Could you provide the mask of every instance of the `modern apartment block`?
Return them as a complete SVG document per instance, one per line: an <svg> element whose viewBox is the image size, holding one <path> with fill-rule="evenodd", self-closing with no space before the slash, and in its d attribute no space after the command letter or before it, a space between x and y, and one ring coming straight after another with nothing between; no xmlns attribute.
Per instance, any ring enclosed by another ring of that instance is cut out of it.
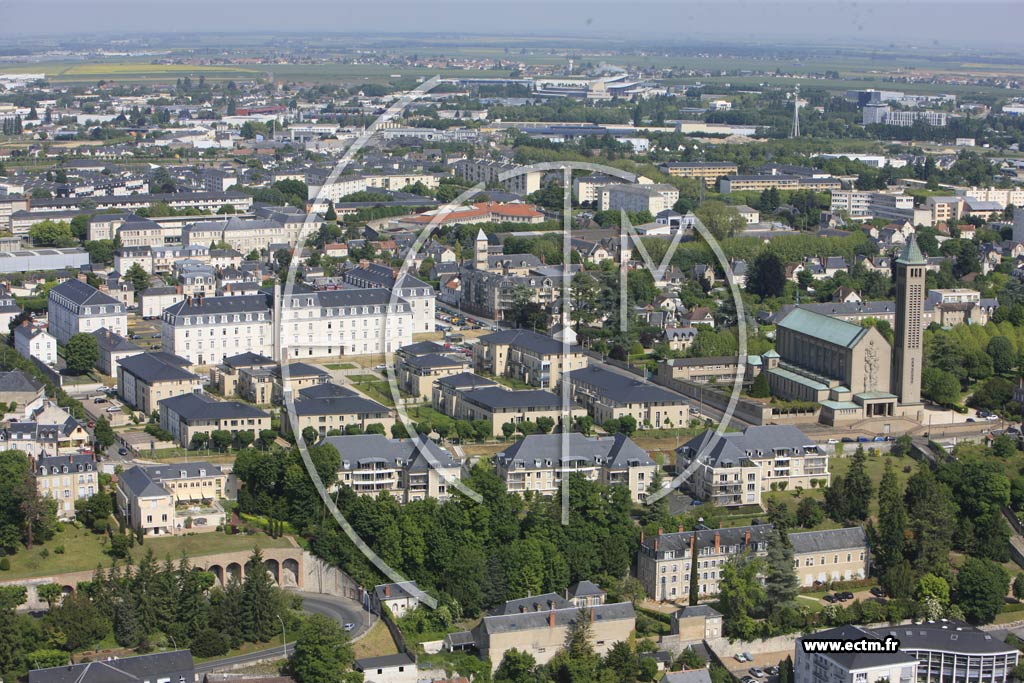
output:
<svg viewBox="0 0 1024 683"><path fill-rule="evenodd" d="M631 213L647 211L653 216L663 211L672 209L679 197L678 189L671 185L665 184L629 184L617 183L603 187L600 192L600 210L624 210Z"/></svg>
<svg viewBox="0 0 1024 683"><path fill-rule="evenodd" d="M216 401L203 394L189 393L159 401L159 407L161 428L171 433L180 446L188 447L194 435L199 434L209 435L214 431L229 431L234 437L240 431L250 431L257 437L260 432L270 428L270 414L243 403L228 401Z"/></svg>
<svg viewBox="0 0 1024 683"><path fill-rule="evenodd" d="M544 173L540 171L534 171L522 173L515 173L502 180L502 174L511 172L518 168L517 164L483 160L464 159L455 163L455 173L462 178L475 184L482 183L487 186L501 185L509 192L522 196L535 192L541 188L541 183Z"/></svg>
<svg viewBox="0 0 1024 683"><path fill-rule="evenodd" d="M509 377L537 387L553 389L560 385L563 373L586 367L587 357L579 346L569 346L567 356L563 358L563 343L550 337L526 329L515 329L497 332L481 337L473 350L474 370L479 373Z"/></svg>
<svg viewBox="0 0 1024 683"><path fill-rule="evenodd" d="M505 481L508 491L523 493L530 491L543 495L552 495L559 492L563 477L577 475L609 485L621 485L627 487L634 502L642 502L646 497L657 465L647 453L625 435L620 434L610 437L588 437L573 431L568 436L569 449L563 449L563 434L529 435L494 456L498 475Z"/></svg>
<svg viewBox="0 0 1024 683"><path fill-rule="evenodd" d="M118 512L129 528L139 530L145 535L167 535L198 531L211 531L224 522L225 514L217 501L230 497L227 476L218 465L200 462L147 466L134 466L124 471L118 478L116 496Z"/></svg>
<svg viewBox="0 0 1024 683"><path fill-rule="evenodd" d="M414 439L389 439L382 435L328 436L322 443L335 447L341 456L337 483L352 488L357 494L374 496L387 492L402 503L432 498L444 500L450 496L453 485L461 477L461 463L446 450L429 440L421 437Z"/></svg>
<svg viewBox="0 0 1024 683"><path fill-rule="evenodd" d="M737 174L739 169L735 163L727 162L670 162L661 165L659 169L670 176L696 178L703 180L706 186L712 188L720 177Z"/></svg>
<svg viewBox="0 0 1024 683"><path fill-rule="evenodd" d="M591 365L585 368L571 371L564 376L563 381L570 383L573 400L586 408L597 425L612 419L617 419L627 416L633 417L639 427L659 429L671 426L686 426L688 419L689 402L680 394L632 375L619 372L597 365Z"/></svg>
<svg viewBox="0 0 1024 683"><path fill-rule="evenodd" d="M711 429L676 448L676 467L678 471L688 470L696 464L689 479L689 488L693 495L713 504L721 506L761 505L761 494L774 488L794 490L798 487L812 488L812 480L823 486L829 483L828 455L821 450L815 441L792 425L749 426L741 432L731 432L719 436Z"/></svg>

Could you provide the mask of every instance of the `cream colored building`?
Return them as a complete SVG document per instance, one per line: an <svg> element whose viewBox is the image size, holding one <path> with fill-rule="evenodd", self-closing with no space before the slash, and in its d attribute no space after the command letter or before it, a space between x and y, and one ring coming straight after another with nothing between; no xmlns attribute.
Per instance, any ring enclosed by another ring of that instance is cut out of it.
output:
<svg viewBox="0 0 1024 683"><path fill-rule="evenodd" d="M270 415L264 411L239 402L213 400L204 394L189 393L159 401L159 407L161 428L171 433L179 445L188 448L195 434L205 434L209 436L213 431L228 431L234 436L241 431L250 431L257 437L260 432L270 428Z"/></svg>
<svg viewBox="0 0 1024 683"><path fill-rule="evenodd" d="M714 187L719 177L737 174L739 169L736 164L728 162L669 162L659 167L662 172L675 177L701 178L708 188Z"/></svg>
<svg viewBox="0 0 1024 683"><path fill-rule="evenodd" d="M335 429L343 433L349 426L355 426L364 431L372 425L380 425L387 434L396 421L393 410L375 401L369 399L347 388L332 384L324 384L301 391L294 400L294 415L300 432L313 428L322 439ZM291 419L283 420L283 429L289 433L292 428Z"/></svg>
<svg viewBox="0 0 1024 683"><path fill-rule="evenodd" d="M586 408L596 424L600 425L609 420L631 415L641 429L648 428L658 429L676 426L684 426L688 423L689 403L682 395L633 375L615 371L599 365L592 365L568 373L566 381L570 381L573 400Z"/></svg>
<svg viewBox="0 0 1024 683"><path fill-rule="evenodd" d="M621 485L629 489L633 502L642 502L646 497L657 465L644 450L622 433L611 437L593 438L572 431L568 436L569 449L563 449L563 434L534 435L525 437L495 456L496 471L505 483L508 491L522 493L530 491L543 495L553 495L560 490L563 476L580 475L587 479L609 485Z"/></svg>
<svg viewBox="0 0 1024 683"><path fill-rule="evenodd" d="M134 466L122 472L118 479L116 496L119 513L129 528L140 531L145 535L164 535L203 531L214 531L216 526L224 523L225 514L218 501L231 497L227 478L219 466L204 462L194 462L149 466Z"/></svg>
<svg viewBox="0 0 1024 683"><path fill-rule="evenodd" d="M792 425L749 426L741 432L730 432L719 437L711 429L676 449L676 471L690 470L696 460L697 464L690 477L688 487L693 495L710 503L721 506L761 505L763 493L779 488L792 491L801 488L826 487L830 480L827 453L821 451L816 442Z"/></svg>
<svg viewBox="0 0 1024 683"><path fill-rule="evenodd" d="M396 353L397 377L399 389L421 401L432 400L435 381L468 371L472 365L470 357L462 353L452 353L442 345L428 341L413 344L402 348Z"/></svg>
<svg viewBox="0 0 1024 683"><path fill-rule="evenodd" d="M516 329L497 332L481 337L473 350L474 370L478 373L509 377L534 386L550 389L558 387L562 379L561 374L586 367L587 357L579 346L569 346L567 354L563 357L563 343L552 338L526 329Z"/></svg>
<svg viewBox="0 0 1024 683"><path fill-rule="evenodd" d="M492 437L503 436L503 426L508 423L517 427L526 420L536 423L538 419L547 418L552 420L557 430L563 423L562 398L547 390L512 390L496 385L462 389L448 379L462 380L462 374L437 380L434 386L434 409L456 419L469 421L486 420L491 424ZM586 409L571 403L569 410L570 423L586 414Z"/></svg>
<svg viewBox="0 0 1024 683"><path fill-rule="evenodd" d="M75 501L86 499L99 492L98 470L93 455L70 454L68 455L52 455L36 458L33 463L36 485L40 495L57 501L57 518L63 520L72 520L76 518Z"/></svg>
<svg viewBox="0 0 1024 683"><path fill-rule="evenodd" d="M71 337L79 333L91 333L104 327L121 336L127 334L127 312L123 303L77 279L71 279L57 285L50 290L48 296L48 330L59 344L66 344Z"/></svg>
<svg viewBox="0 0 1024 683"><path fill-rule="evenodd" d="M511 193L523 196L538 191L541 187L541 183L544 173L540 171L533 171L515 174L504 180L499 177L504 173L511 172L518 168L517 164L483 160L466 159L458 161L455 165L455 174L474 184L481 183L487 186L502 186Z"/></svg>
<svg viewBox="0 0 1024 683"><path fill-rule="evenodd" d="M428 439L389 439L381 435L328 436L323 443L334 447L341 454L337 484L347 486L360 495L376 496L386 491L401 503L428 499L447 500L461 476L461 463L447 451Z"/></svg>
<svg viewBox="0 0 1024 683"><path fill-rule="evenodd" d="M682 642L698 642L723 636L723 615L708 605L699 604L694 606L687 606L672 615L670 638Z"/></svg>
<svg viewBox="0 0 1024 683"><path fill-rule="evenodd" d="M654 215L666 210L671 210L679 198L679 192L673 185L655 183L642 185L624 184L614 184L605 186L600 192L600 209L604 211L611 210L617 211L622 210L632 213L647 211Z"/></svg>
<svg viewBox="0 0 1024 683"><path fill-rule="evenodd" d="M771 523L752 526L710 529L701 525L695 530L664 533L661 529L656 536L642 537L637 560L637 576L650 598L659 601L686 600L689 594L694 559L697 563L698 595L713 596L718 594L722 568L729 561L747 555L765 557L772 532ZM827 581L838 580L831 577L861 578L868 575L869 555L867 537L861 526L841 529L805 532L789 535L795 551L794 571L801 586L811 586L823 575ZM807 567L803 560L813 555L816 563Z"/></svg>
<svg viewBox="0 0 1024 683"><path fill-rule="evenodd" d="M148 415L158 410L158 402L164 399L200 391L202 390L201 378L185 369L189 365L187 360L161 353L141 353L120 359L117 363L118 395L127 405Z"/></svg>

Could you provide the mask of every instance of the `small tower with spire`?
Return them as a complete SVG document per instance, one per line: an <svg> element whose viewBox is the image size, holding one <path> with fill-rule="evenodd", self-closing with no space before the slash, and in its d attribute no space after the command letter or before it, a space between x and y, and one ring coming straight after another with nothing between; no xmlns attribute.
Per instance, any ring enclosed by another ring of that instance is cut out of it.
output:
<svg viewBox="0 0 1024 683"><path fill-rule="evenodd" d="M475 239L474 248L474 267L478 270L486 270L488 267L488 240L487 236L483 230L479 229L478 233Z"/></svg>

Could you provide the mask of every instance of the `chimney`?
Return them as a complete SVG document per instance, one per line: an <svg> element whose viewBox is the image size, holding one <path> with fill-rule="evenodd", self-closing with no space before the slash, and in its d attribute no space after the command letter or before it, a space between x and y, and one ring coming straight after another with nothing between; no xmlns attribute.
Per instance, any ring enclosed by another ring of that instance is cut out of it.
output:
<svg viewBox="0 0 1024 683"><path fill-rule="evenodd" d="M175 287L175 290L177 294L181 294L182 292L182 287L183 286L179 285Z"/></svg>
<svg viewBox="0 0 1024 683"><path fill-rule="evenodd" d="M549 625L549 628L554 628L556 619L555 618L555 612L552 610L553 611L549 611L548 621Z"/></svg>
<svg viewBox="0 0 1024 683"><path fill-rule="evenodd" d="M81 272L80 271L77 275L77 279L82 282L87 282L87 277L85 273Z"/></svg>
<svg viewBox="0 0 1024 683"><path fill-rule="evenodd" d="M715 550L716 554L719 552L720 548L720 533L716 531L715 536Z"/></svg>
<svg viewBox="0 0 1024 683"><path fill-rule="evenodd" d="M657 536L654 541L654 551L657 552L659 548L659 539Z"/></svg>
<svg viewBox="0 0 1024 683"><path fill-rule="evenodd" d="M692 558L695 554L695 549L696 531L691 535L690 542L690 552Z"/></svg>
<svg viewBox="0 0 1024 683"><path fill-rule="evenodd" d="M745 545L748 546L750 545L751 536L749 528L745 533Z"/></svg>
<svg viewBox="0 0 1024 683"><path fill-rule="evenodd" d="M678 533L683 533L685 530L685 526L681 524L678 527Z"/></svg>
<svg viewBox="0 0 1024 683"><path fill-rule="evenodd" d="M367 259L361 259L359 262L359 266L362 268L367 268L369 264L369 260Z"/></svg>
<svg viewBox="0 0 1024 683"><path fill-rule="evenodd" d="M663 535L664 531L663 528L659 527L658 530L658 536Z"/></svg>
<svg viewBox="0 0 1024 683"><path fill-rule="evenodd" d="M384 589L384 593L385 597L390 597L390 591L391 593L390 584L385 584Z"/></svg>

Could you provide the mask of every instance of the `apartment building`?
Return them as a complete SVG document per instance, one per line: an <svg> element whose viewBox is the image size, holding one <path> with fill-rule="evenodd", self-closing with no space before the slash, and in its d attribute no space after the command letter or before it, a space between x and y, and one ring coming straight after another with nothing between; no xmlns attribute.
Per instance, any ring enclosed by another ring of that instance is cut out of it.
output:
<svg viewBox="0 0 1024 683"><path fill-rule="evenodd" d="M202 385L200 377L188 371L189 360L164 353L141 353L122 358L117 362L118 396L129 406L147 415L157 411L159 402L164 399L202 391Z"/></svg>
<svg viewBox="0 0 1024 683"><path fill-rule="evenodd" d="M830 211L834 213L845 212L852 218L860 220L868 220L872 218L881 218L896 222L908 221L913 225L932 225L931 210L915 209L913 196L895 192L882 192L841 189L832 189Z"/></svg>
<svg viewBox="0 0 1024 683"><path fill-rule="evenodd" d="M553 495L559 491L564 476L580 475L587 479L610 485L621 485L627 487L634 502L643 502L648 492L648 488L657 466L647 453L628 437L620 433L610 437L588 437L573 431L568 436L569 449L563 449L563 434L529 435L495 455L495 463L498 476L505 482L508 491L521 493L532 491L542 495Z"/></svg>
<svg viewBox="0 0 1024 683"><path fill-rule="evenodd" d="M435 386L435 408L456 419L469 421L484 420L490 423L493 437L502 436L505 423L517 427L525 421L535 422L543 417L553 420L558 429L563 423L562 397L551 392L540 389L514 391L498 385L461 389L457 388L445 378L438 381ZM575 418L587 414L583 408L570 403L569 412L570 427Z"/></svg>
<svg viewBox="0 0 1024 683"><path fill-rule="evenodd" d="M965 198L957 196L930 196L926 198L924 208L930 212L932 223L959 221L963 217L965 209Z"/></svg>
<svg viewBox="0 0 1024 683"><path fill-rule="evenodd" d="M676 449L676 471L687 470L696 463L696 467L689 480L689 488L693 495L712 504L723 506L760 505L763 492L776 488L794 490L798 487L812 488L811 480L823 486L829 484L828 455L820 450L816 442L792 425L750 426L740 432L733 432L717 436L713 430L709 430Z"/></svg>
<svg viewBox="0 0 1024 683"><path fill-rule="evenodd" d="M27 359L35 359L48 366L55 366L57 359L57 341L45 328L32 326L28 321L23 321L22 325L15 328L13 333L15 350L18 354Z"/></svg>
<svg viewBox="0 0 1024 683"><path fill-rule="evenodd" d="M1009 205L1018 206L1024 206L1024 188L1016 187L1012 188L980 187L969 187L967 188L956 188L953 193L958 196L969 197L981 201L994 202L1004 209Z"/></svg>
<svg viewBox="0 0 1024 683"><path fill-rule="evenodd" d="M246 352L232 356L226 357L222 363L210 368L210 384L215 387L220 395L227 397L233 396L239 393L240 371L244 369L263 367L269 368L276 366L276 362L271 358L250 352Z"/></svg>
<svg viewBox="0 0 1024 683"><path fill-rule="evenodd" d="M345 282L355 287L368 289L381 288L393 293L399 299L403 300L409 304L412 317L412 329L413 333L433 332L435 323L435 300L436 294L432 286L407 273L400 276L400 269L375 263L361 262L359 267L348 270L344 273Z"/></svg>
<svg viewBox="0 0 1024 683"><path fill-rule="evenodd" d="M97 341L99 356L97 363L97 368L101 373L113 377L117 375L118 362L123 359L143 353L143 349L125 337L114 333L107 329L102 328L92 333Z"/></svg>
<svg viewBox="0 0 1024 683"><path fill-rule="evenodd" d="M143 319L153 319L161 317L164 310L180 302L184 301L186 297L179 286L167 286L163 287L149 287L139 295L139 303L138 307L139 313Z"/></svg>
<svg viewBox="0 0 1024 683"><path fill-rule="evenodd" d="M293 246L297 243L305 217L304 213L287 222L276 218L244 218L235 216L222 220L194 222L183 229L182 240L185 245L206 246L216 243L225 243L244 255L254 251L267 253L272 245L286 245Z"/></svg>
<svg viewBox="0 0 1024 683"><path fill-rule="evenodd" d="M392 410L381 404L365 397L350 389L333 384L325 384L301 390L294 402L294 417L300 433L310 428L316 431L321 438L335 430L343 432L350 426L355 426L364 432L371 425L379 425L388 433L396 421ZM286 431L292 431L291 419L283 421L283 426Z"/></svg>
<svg viewBox="0 0 1024 683"><path fill-rule="evenodd" d="M135 465L120 474L117 481L116 500L119 514L127 526L146 535L166 535L213 530L225 522L225 513L218 501L229 498L228 478L218 465L201 461L148 466Z"/></svg>
<svg viewBox="0 0 1024 683"><path fill-rule="evenodd" d="M33 468L37 488L41 496L57 500L57 517L61 520L75 520L75 501L87 499L99 491L98 470L93 455L73 454L63 455L57 454L41 456L34 459Z"/></svg>
<svg viewBox="0 0 1024 683"><path fill-rule="evenodd" d="M828 191L839 190L842 186L840 179L829 176L802 176L781 174L772 174L732 175L720 177L719 181L720 193L725 194L741 191L762 191L766 189L775 188L782 190L794 190L807 189L815 191Z"/></svg>
<svg viewBox="0 0 1024 683"><path fill-rule="evenodd" d="M29 683L115 683L123 680L186 683L196 683L196 675L191 653L186 649L152 654L99 660L30 671L28 677Z"/></svg>
<svg viewBox="0 0 1024 683"><path fill-rule="evenodd" d="M234 437L240 431L250 431L256 437L262 431L270 428L270 414L248 405L238 402L214 400L203 394L197 393L188 393L159 401L160 424L161 428L171 433L179 445L187 448L196 434L209 434L215 431L229 431Z"/></svg>
<svg viewBox="0 0 1024 683"><path fill-rule="evenodd" d="M161 345L164 352L187 358L194 365L216 364L231 356L246 352L272 357L274 353L273 313L266 295L260 294L251 296L188 298L163 310L161 318Z"/></svg>
<svg viewBox="0 0 1024 683"><path fill-rule="evenodd" d="M326 201L338 202L348 195L360 192L377 190L397 191L420 182L429 189L436 189L440 179L439 175L426 173L407 173L403 174L376 174L341 176L330 183L326 182L328 176L318 175L307 175L309 201L319 198Z"/></svg>
<svg viewBox="0 0 1024 683"><path fill-rule="evenodd" d="M533 171L521 173L515 172L520 167L516 164L484 160L463 159L457 162L454 167L456 175L474 184L481 183L489 187L502 186L509 192L522 196L530 194L539 190L544 173L540 171ZM508 178L502 179L502 174L509 174Z"/></svg>
<svg viewBox="0 0 1024 683"><path fill-rule="evenodd" d="M714 187L720 177L738 174L739 169L735 163L727 162L670 162L660 165L659 170L668 175L676 177L697 178L702 180L708 188Z"/></svg>
<svg viewBox="0 0 1024 683"><path fill-rule="evenodd" d="M463 353L448 353L444 346L431 342L422 342L399 349L396 360L397 364L396 376L400 390L422 401L432 399L435 383L440 379L463 373L471 368L471 359Z"/></svg>
<svg viewBox="0 0 1024 683"><path fill-rule="evenodd" d="M381 435L328 436L323 442L336 448L341 456L337 484L351 487L357 494L376 496L385 491L402 503L432 498L445 501L461 476L461 463L447 451L428 439L389 439Z"/></svg>
<svg viewBox="0 0 1024 683"><path fill-rule="evenodd" d="M737 375L744 376L745 370L740 368L738 356L716 356L712 357L674 358L658 363L657 376L662 381L676 380L687 381L702 384L719 384L732 385Z"/></svg>
<svg viewBox="0 0 1024 683"><path fill-rule="evenodd" d="M672 601L688 598L693 569L692 562L697 561L698 592L700 596L712 596L718 593L722 567L731 560L749 555L763 557L767 554L773 526L768 523L750 526L711 529L701 525L689 532L681 528L676 532L666 533L661 529L657 535L642 538L637 560L637 575L650 598L660 601ZM859 526L845 529L804 532L789 535L794 547L794 570L801 586L813 585L818 576L826 576L828 581L862 578L868 575L869 553L866 534ZM816 561L813 565L805 565L810 556Z"/></svg>
<svg viewBox="0 0 1024 683"><path fill-rule="evenodd" d="M280 361L318 357L390 353L412 342L414 321L412 305L403 298L391 295L389 290L378 287L367 289L347 289L323 291L300 291L298 287L291 295L282 297L280 311Z"/></svg>
<svg viewBox="0 0 1024 683"><path fill-rule="evenodd" d="M597 424L627 416L633 417L639 427L658 429L673 426L684 426L688 420L689 402L682 395L633 375L616 371L594 364L585 368L574 370L563 376L563 381L570 381L570 389L574 401L584 406Z"/></svg>
<svg viewBox="0 0 1024 683"><path fill-rule="evenodd" d="M500 331L481 337L473 349L473 365L476 373L508 377L537 387L553 389L559 386L563 373L584 368L588 359L580 346L569 346L563 359L563 342L530 330L515 329Z"/></svg>
<svg viewBox="0 0 1024 683"><path fill-rule="evenodd" d="M595 653L605 655L616 642L626 642L635 628L635 611L632 602L608 603L581 609L555 593L508 602L494 614L485 616L472 632L472 638L482 658L492 661L492 669L497 669L507 651L513 649L530 654L539 665L546 664L564 647L569 633L580 618L590 623L590 635Z"/></svg>
<svg viewBox="0 0 1024 683"><path fill-rule="evenodd" d="M80 280L71 279L58 284L50 290L48 297L48 329L58 343L64 346L73 335L80 333L91 333L102 328L106 328L117 334L123 335L127 334L127 313L124 304Z"/></svg>
<svg viewBox="0 0 1024 683"><path fill-rule="evenodd" d="M672 209L679 197L678 189L671 185L665 184L625 184L617 183L603 187L600 192L600 210L624 210L631 213L647 211L653 216L663 211Z"/></svg>
<svg viewBox="0 0 1024 683"><path fill-rule="evenodd" d="M794 680L798 683L914 683L921 681L918 660L906 652L845 652L841 653L805 652L802 642L803 637L796 640L794 663ZM847 625L812 634L813 638L840 641L882 641L874 632L859 626Z"/></svg>
<svg viewBox="0 0 1024 683"><path fill-rule="evenodd" d="M573 192L578 202L582 204L586 204L595 207L599 205L601 196L601 191L604 187L613 184L630 182L623 178L597 173L586 176L573 177Z"/></svg>

